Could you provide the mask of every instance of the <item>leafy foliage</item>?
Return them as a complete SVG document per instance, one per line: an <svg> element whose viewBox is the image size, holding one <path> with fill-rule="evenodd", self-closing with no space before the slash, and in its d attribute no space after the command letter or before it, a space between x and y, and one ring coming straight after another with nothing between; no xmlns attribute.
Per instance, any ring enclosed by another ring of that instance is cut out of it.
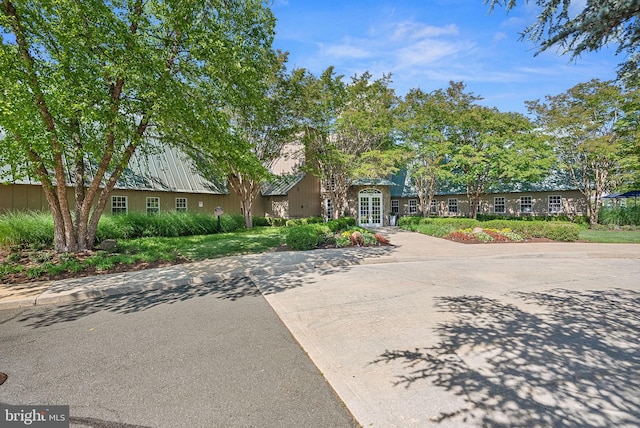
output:
<svg viewBox="0 0 640 428"><path fill-rule="evenodd" d="M218 231L217 217L206 214L202 214L182 212L167 212L154 215L149 215L138 213L131 213L124 215L106 215L101 218L97 234L98 242L107 239L130 239L142 237L172 237L234 232L244 228L244 218L239 215L221 215L221 227ZM34 212L25 213L8 213L0 216L0 245L6 246L15 245L49 247L53 242L53 219L50 213Z"/></svg>
<svg viewBox="0 0 640 428"><path fill-rule="evenodd" d="M404 217L400 219L399 226L404 229L423 233L431 236L444 237L456 232L467 230L469 231L476 227L480 227L485 230L507 230L523 238L545 238L560 241L574 241L578 239L581 228L577 224L566 222L532 221L502 220L493 220L485 222L481 222L473 219L457 218L434 218Z"/></svg>
<svg viewBox="0 0 640 428"><path fill-rule="evenodd" d="M618 124L625 116L625 96L621 87L613 82L594 79L589 82L579 84L556 96L547 96L544 102L539 101L529 102L528 107L531 113L536 115L537 123L545 132L558 158L558 168L568 174L572 182L581 192L588 202L589 216L592 224L597 224L602 194L610 193L628 180L628 174L635 175L638 170L639 158L629 151L629 146L635 146L637 151L638 142L634 132L623 135L618 131Z"/></svg>
<svg viewBox="0 0 640 428"><path fill-rule="evenodd" d="M229 128L230 118L223 106L237 105L261 90L261 76L270 56L275 19L262 0L225 1L215 0L184 2L128 0L112 1L35 0L16 2L5 0L0 3L0 126L5 133L0 161L10 165L12 177L30 176L40 181L54 218L54 243L57 251L81 251L93 245L100 217L110 194L134 153L160 150L156 138L166 144L206 146L239 163L245 153L236 150ZM70 182L76 188L70 201L65 184Z"/></svg>
<svg viewBox="0 0 640 428"><path fill-rule="evenodd" d="M640 226L640 205L629 207L606 207L599 210L599 217L598 224L608 225L625 226L625 225Z"/></svg>
<svg viewBox="0 0 640 428"><path fill-rule="evenodd" d="M47 246L53 244L53 220L50 214L36 211L30 212L11 212L0 215L0 246L24 245Z"/></svg>
<svg viewBox="0 0 640 428"><path fill-rule="evenodd" d="M324 242L330 230L326 225L320 224L308 224L289 228L288 228L286 233L285 242L288 247L292 250L298 251L302 251L314 249Z"/></svg>
<svg viewBox="0 0 640 428"><path fill-rule="evenodd" d="M299 100L297 110L305 148L309 156L306 169L323 180L324 197L332 200L334 218L337 218L347 210L347 192L352 180L361 174L368 175L385 176L397 166L393 156L384 150L390 147L393 124L393 109L397 101L394 92L389 86L391 81L388 75L374 81L368 72L353 77L350 83L345 83L342 76L335 74L333 67L328 67L319 78L301 69L298 80Z"/></svg>

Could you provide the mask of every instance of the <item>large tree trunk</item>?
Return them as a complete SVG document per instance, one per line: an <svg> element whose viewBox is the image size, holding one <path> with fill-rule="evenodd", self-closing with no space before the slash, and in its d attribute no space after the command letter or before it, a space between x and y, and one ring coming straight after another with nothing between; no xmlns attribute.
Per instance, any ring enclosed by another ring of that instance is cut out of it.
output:
<svg viewBox="0 0 640 428"><path fill-rule="evenodd" d="M260 183L254 179L246 178L241 174L230 174L228 177L229 184L232 189L240 199L240 204L245 223L245 227L249 229L253 227L252 210L253 203L257 197L260 191Z"/></svg>

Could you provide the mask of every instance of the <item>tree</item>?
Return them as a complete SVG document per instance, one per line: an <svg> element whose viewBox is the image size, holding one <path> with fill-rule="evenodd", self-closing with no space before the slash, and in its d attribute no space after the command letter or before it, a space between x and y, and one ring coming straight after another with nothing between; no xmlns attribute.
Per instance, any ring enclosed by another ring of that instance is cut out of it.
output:
<svg viewBox="0 0 640 428"><path fill-rule="evenodd" d="M151 139L167 144L218 142L217 150L222 153L230 149L222 136L228 134L229 120L224 108L253 93L262 71L262 59L270 53L275 18L261 0L226 1L222 0L181 1L153 0L84 1L58 0L22 1L0 0L0 92L0 126L6 133L0 160L12 165L14 176L31 175L40 181L54 218L56 252L81 251L93 247L98 222L113 188L135 152L155 149ZM73 195L67 193L66 183L73 185Z"/></svg>
<svg viewBox="0 0 640 428"><path fill-rule="evenodd" d="M629 140L621 137L618 128L624 117L623 109L625 98L619 85L612 82L595 79L588 82L579 84L559 95L545 97L545 102L535 101L527 103L530 112L536 115L539 126L544 129L548 139L552 142L561 170L567 172L573 183L580 191L588 202L588 211L591 224L596 224L602 196L611 192L624 182L625 176L629 171L627 154Z"/></svg>
<svg viewBox="0 0 640 428"><path fill-rule="evenodd" d="M195 162L197 169L205 176L226 177L231 190L239 197L246 228L253 228L252 207L264 184L269 181L277 178L270 173L270 168L281 155L283 147L293 138L295 121L293 113L294 81L299 75L297 71L290 75L286 71L287 53L278 52L273 56L271 68L261 77L262 91L258 96L244 98L234 106L228 106L231 123L231 132L226 138L233 141L233 151L237 153L229 159L229 152L215 153L215 146L210 148L201 145L189 149L189 153Z"/></svg>
<svg viewBox="0 0 640 428"><path fill-rule="evenodd" d="M638 68L638 48L640 44L640 27L637 21L640 16L640 3L636 0L608 0L580 2L568 0L536 0L536 5L541 8L537 22L527 27L521 36L541 45L538 52L545 51L554 46L560 47L573 58L579 57L583 52L596 51L605 46L611 44L617 45L617 53L626 52L629 56L628 61L620 68L621 73L636 75ZM492 10L497 6L504 6L508 12L516 6L517 0L485 0ZM574 13L571 8L578 3L585 6L579 12Z"/></svg>
<svg viewBox="0 0 640 428"><path fill-rule="evenodd" d="M409 161L407 165L407 171L417 190L419 201L419 210L425 216L429 215L431 202L434 198L438 183L447 175L444 163L446 157L450 152L451 147L446 135L450 121L450 106L447 100L445 91L440 89L426 94L420 89L411 89L400 104L399 111L399 122L398 126L402 141L409 153ZM450 86L456 85L452 81Z"/></svg>
<svg viewBox="0 0 640 428"><path fill-rule="evenodd" d="M474 104L478 97L464 93L465 85L461 83L450 86L448 90L450 109L450 121L448 125L446 135L451 144L452 151L446 165L449 172L449 179L453 185L464 185L470 208L470 218L476 218L480 200L489 190L520 181L536 181L551 167L552 159L548 145L534 132L532 122L521 114L509 112L501 112L496 109Z"/></svg>
<svg viewBox="0 0 640 428"><path fill-rule="evenodd" d="M324 195L333 202L333 218L338 218L347 208L347 192L353 180L359 172L372 171L372 167L363 163L380 159L381 153L373 152L390 146L393 123L393 109L397 101L394 93L390 86L390 75L373 81L370 73L354 76L349 84L344 83L341 76L336 76L331 66L318 79L309 73L302 82L302 103L299 108L305 146L310 159L307 165L308 169L323 180ZM371 156L364 156L367 152Z"/></svg>

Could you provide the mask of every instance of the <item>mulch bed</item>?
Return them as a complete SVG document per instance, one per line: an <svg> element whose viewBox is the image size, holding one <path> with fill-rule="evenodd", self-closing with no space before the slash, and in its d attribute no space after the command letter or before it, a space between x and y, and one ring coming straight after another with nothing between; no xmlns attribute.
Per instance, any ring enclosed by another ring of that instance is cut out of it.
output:
<svg viewBox="0 0 640 428"><path fill-rule="evenodd" d="M177 259L173 261L162 261L150 262L140 261L132 264L120 265L116 265L112 268L103 270L99 270L94 266L88 266L82 270L77 272L64 272L54 275L47 275L34 278L29 277L26 272L27 269L39 266L41 263L34 261L30 255L31 251L23 250L19 260L13 262L23 265L25 270L21 272L3 275L0 279L0 284L20 284L56 280L77 278L116 273L137 271L161 267L166 267L191 261L187 259ZM41 250L37 252L42 257L55 264L60 263L60 257L51 250ZM5 249L0 249L0 263L4 263L8 261L10 252ZM91 256L93 252L89 251L73 255L78 261L82 261Z"/></svg>

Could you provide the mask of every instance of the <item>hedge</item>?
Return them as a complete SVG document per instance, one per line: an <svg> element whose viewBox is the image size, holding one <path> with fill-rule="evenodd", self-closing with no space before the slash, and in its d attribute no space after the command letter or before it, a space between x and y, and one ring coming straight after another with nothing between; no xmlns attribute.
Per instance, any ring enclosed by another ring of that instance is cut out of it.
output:
<svg viewBox="0 0 640 428"><path fill-rule="evenodd" d="M288 228L286 233L285 240L287 246L292 250L300 251L303 250L310 250L316 248L325 241L326 237L331 231L327 225L323 224L307 224Z"/></svg>
<svg viewBox="0 0 640 428"><path fill-rule="evenodd" d="M532 220L520 221L509 219L492 220L483 222L477 220L466 218L435 218L413 217L402 217L399 222L399 226L404 229L421 233L437 237L443 237L459 230L480 227L486 229L509 229L525 238L538 237L546 238L558 241L577 241L580 230L580 225L571 222Z"/></svg>

